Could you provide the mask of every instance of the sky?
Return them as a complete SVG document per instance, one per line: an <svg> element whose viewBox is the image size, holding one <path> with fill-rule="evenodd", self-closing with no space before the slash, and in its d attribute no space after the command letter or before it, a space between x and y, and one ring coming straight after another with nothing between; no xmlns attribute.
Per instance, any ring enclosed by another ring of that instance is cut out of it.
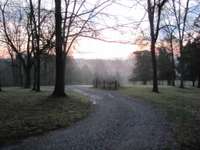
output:
<svg viewBox="0 0 200 150"><path fill-rule="evenodd" d="M127 44L109 43L104 42L96 40L88 39L83 39L79 41L79 46L77 46L77 48L74 53L74 57L76 58L93 59L127 59L134 50L136 50L136 46L135 45Z"/></svg>
<svg viewBox="0 0 200 150"><path fill-rule="evenodd" d="M125 0L123 1L118 1L121 2L120 4L114 4L107 8L105 11L109 14L114 17L105 18L104 24L108 24L111 26L116 26L116 24L121 24L125 25L126 23L126 27L121 27L117 30L107 30L101 33L100 38L109 41L113 41L111 42L103 42L103 41L86 38L80 38L78 42L78 46L76 46L76 51L74 51L74 57L76 58L93 59L127 59L133 51L137 50L139 48L134 44L133 44L137 35L136 33L139 33L140 28L136 28L138 23L143 17L145 13L144 9L139 6L135 7L133 1ZM140 27L142 26L146 27L148 26L148 22L144 22L144 23L140 25ZM133 6L133 8L129 7ZM124 43L126 44L121 44Z"/></svg>
<svg viewBox="0 0 200 150"><path fill-rule="evenodd" d="M147 16L147 13L144 7L146 2L146 0L139 0L141 1L135 0L118 0L119 3L111 5L108 9L104 10L109 14L114 16L118 19L112 18L112 17L107 20L105 18L105 22L114 26L117 24L129 24L125 27L119 28L119 32L118 30L111 30L113 31L108 30L102 33L101 32L101 37L109 41L119 41L122 43L127 43L129 44L109 43L108 41L108 43L100 41L88 39L81 39L79 42L79 46L78 44L77 49L74 53L74 57L76 58L97 59L95 58L108 59L127 59L130 55L132 53L137 50L144 50L149 49L148 46L142 47L138 45L135 45L134 42L138 37L141 37L141 30L145 37L149 37L149 24ZM195 15L190 12L188 16L189 22L192 23ZM189 6L195 5L197 1L196 2L191 0ZM181 0L183 6L185 6L186 2L186 0ZM142 22L139 25L138 22ZM161 34L161 31L159 36L161 36L162 32Z"/></svg>
<svg viewBox="0 0 200 150"><path fill-rule="evenodd" d="M104 26L113 26L120 25L120 27L113 29L108 29L99 33L99 38L105 41L99 40L95 40L90 38L86 38L80 37L77 42L75 46L75 50L73 51L73 55L75 58L94 59L127 59L133 52L137 50L141 50L139 45L134 44L135 40L141 35L141 31L148 36L149 32L149 25L148 21L147 14L142 3L147 1L145 0L141 1L135 0L114 0L118 1L102 11L110 15L106 17L97 17L95 21L100 24ZM42 0L43 4L43 7L47 8L47 7L53 9L54 5L54 0ZM99 0L86 0L89 2L94 3ZM144 47L147 49L149 47ZM109 42L105 42L106 41L111 41ZM22 2L25 0L21 0Z"/></svg>
<svg viewBox="0 0 200 150"><path fill-rule="evenodd" d="M88 38L79 38L77 43L76 48L73 52L73 56L76 58L93 59L127 59L133 51L137 50L139 48L133 44L137 35L137 34L140 29L137 25L139 21L143 18L145 12L143 8L135 4L136 2L132 0L114 0L118 2L111 5L102 11L110 15L107 17L97 17L95 21L104 26L112 26L116 27L116 25L124 25L114 30L110 29L100 32L100 37L98 38L108 41L115 41L113 42L105 42ZM42 7L47 8L54 9L54 0L42 0ZM18 3L25 7L27 3L23 0L19 0ZM100 0L86 0L90 3L94 3ZM144 22L140 26L148 26L148 22ZM125 42L127 44L121 44Z"/></svg>

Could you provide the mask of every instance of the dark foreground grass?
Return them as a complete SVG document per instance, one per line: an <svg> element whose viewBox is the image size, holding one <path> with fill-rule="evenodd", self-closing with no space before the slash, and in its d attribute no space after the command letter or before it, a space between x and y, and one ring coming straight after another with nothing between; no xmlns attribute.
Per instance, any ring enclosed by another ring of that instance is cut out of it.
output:
<svg viewBox="0 0 200 150"><path fill-rule="evenodd" d="M86 117L90 109L90 104L87 100L87 98L77 94L71 92L68 97L64 98L53 98L48 96L52 93L45 91L37 93L32 91L28 90L13 88L8 88L4 92L0 92L0 145L10 143L29 136L43 133L47 131L65 127L69 126L73 123L82 118Z"/></svg>
<svg viewBox="0 0 200 150"><path fill-rule="evenodd" d="M132 87L122 88L120 91L125 94L134 97L144 100L153 104L159 108L161 108L162 111L167 112L167 119L173 123L174 125L174 132L177 142L179 146L179 149L184 149L191 150L200 149L200 90L198 89L193 88L187 89L182 89L174 87L162 87L160 88L160 92L159 94L153 93L151 91L151 87L149 86L136 86Z"/></svg>

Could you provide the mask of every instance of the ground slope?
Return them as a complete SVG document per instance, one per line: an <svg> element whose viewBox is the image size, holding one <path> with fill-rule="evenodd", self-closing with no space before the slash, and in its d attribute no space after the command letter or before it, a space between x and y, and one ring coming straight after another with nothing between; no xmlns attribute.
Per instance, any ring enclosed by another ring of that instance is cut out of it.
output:
<svg viewBox="0 0 200 150"><path fill-rule="evenodd" d="M34 137L29 138L16 145L12 145L2 148L4 150L12 150L10 149L21 150L25 149L32 150L143 150L150 149L154 150L169 149L176 149L176 145L171 132L171 128L169 124L165 119L164 115L163 115L149 104L124 96L123 96L116 91L108 91L98 90L82 86L71 86L70 89L74 90L83 94L89 96L93 104L94 110L89 116L89 117L77 123L73 126L66 129L51 132L42 136Z"/></svg>

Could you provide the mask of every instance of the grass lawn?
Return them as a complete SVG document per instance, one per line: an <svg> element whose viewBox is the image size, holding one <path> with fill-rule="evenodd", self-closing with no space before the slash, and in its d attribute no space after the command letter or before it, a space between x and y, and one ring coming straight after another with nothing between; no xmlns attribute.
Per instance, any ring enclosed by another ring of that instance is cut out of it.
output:
<svg viewBox="0 0 200 150"><path fill-rule="evenodd" d="M69 126L73 123L87 116L90 110L90 104L86 97L80 95L76 93L70 92L69 96L65 98L53 98L48 96L52 93L47 90L37 93L30 90L21 89L17 88L8 88L1 92L0 93L0 144L4 144L12 142L15 142L20 139L32 135L40 134L50 130L52 130Z"/></svg>
<svg viewBox="0 0 200 150"><path fill-rule="evenodd" d="M180 149L192 149L190 150L200 149L200 89L193 88L183 89L178 88L174 87L160 87L160 92L159 94L153 93L151 92L152 88L149 86L143 86L135 85L137 86L123 88L119 91L123 93L123 94L138 98L145 101L149 102L153 104L157 107L166 112L167 112L167 119L173 123L174 123L174 133L177 140L177 142L180 146Z"/></svg>

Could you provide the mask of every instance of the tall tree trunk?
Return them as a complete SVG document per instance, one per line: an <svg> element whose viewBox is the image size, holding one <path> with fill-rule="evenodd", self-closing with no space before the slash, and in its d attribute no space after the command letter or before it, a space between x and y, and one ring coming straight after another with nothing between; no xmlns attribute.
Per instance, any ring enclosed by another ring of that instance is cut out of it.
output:
<svg viewBox="0 0 200 150"><path fill-rule="evenodd" d="M37 76L37 72L36 63L34 59L34 64L33 77L33 89L31 89L35 91L36 89L36 84L37 78L36 80Z"/></svg>
<svg viewBox="0 0 200 150"><path fill-rule="evenodd" d="M37 65L36 63L37 67L36 65L37 70L36 74L37 72L36 76L36 80L37 78L36 83L36 91L39 92L40 90L40 57L38 54L37 59Z"/></svg>
<svg viewBox="0 0 200 150"><path fill-rule="evenodd" d="M180 39L179 46L180 44L180 69L181 73L180 80L180 88L184 88L184 65L182 52L183 50L183 43Z"/></svg>
<svg viewBox="0 0 200 150"><path fill-rule="evenodd" d="M175 64L174 55L173 42L173 36L171 33L170 41L170 45L172 56L172 71L173 69L172 76L172 86L175 86L176 75L176 71Z"/></svg>
<svg viewBox="0 0 200 150"><path fill-rule="evenodd" d="M38 23L37 29L38 27L37 34L37 40L36 38L37 42L37 51L36 49L37 53L36 51L37 57L36 56L37 64L37 78L36 87L36 91L39 92L40 90L40 10L41 0L38 0L38 21L37 19Z"/></svg>
<svg viewBox="0 0 200 150"><path fill-rule="evenodd" d="M152 39L151 44L151 50L152 60L153 74L153 87L152 91L154 92L158 92L156 93L160 92L158 90L158 86L157 71L157 64L155 50L155 43Z"/></svg>
<svg viewBox="0 0 200 150"><path fill-rule="evenodd" d="M63 43L61 35L62 34L61 29L62 31L62 24L61 7L61 0L55 0L55 20L56 26L55 24L56 32L56 77L55 86L53 94L53 96L61 97L65 96L65 82L64 78L65 68L65 54L62 49Z"/></svg>

